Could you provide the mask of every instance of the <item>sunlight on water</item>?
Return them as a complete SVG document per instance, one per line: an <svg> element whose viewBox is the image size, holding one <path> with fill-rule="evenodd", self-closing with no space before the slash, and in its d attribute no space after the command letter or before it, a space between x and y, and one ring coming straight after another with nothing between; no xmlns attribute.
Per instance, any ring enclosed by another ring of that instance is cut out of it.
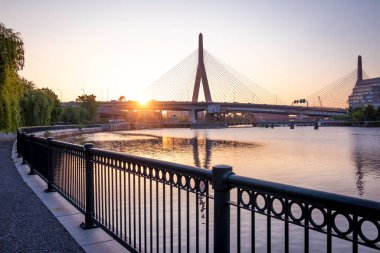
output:
<svg viewBox="0 0 380 253"><path fill-rule="evenodd" d="M362 197L367 199L380 200L378 193L380 189L380 129L360 128L321 128L317 131L310 127L299 127L293 130L286 128L276 128L272 129L260 128L235 128L204 130L178 129L161 129L100 133L83 136L86 142L93 142L99 147L122 152L210 169L214 164L228 164L234 166L234 172L240 175L343 194Z"/></svg>

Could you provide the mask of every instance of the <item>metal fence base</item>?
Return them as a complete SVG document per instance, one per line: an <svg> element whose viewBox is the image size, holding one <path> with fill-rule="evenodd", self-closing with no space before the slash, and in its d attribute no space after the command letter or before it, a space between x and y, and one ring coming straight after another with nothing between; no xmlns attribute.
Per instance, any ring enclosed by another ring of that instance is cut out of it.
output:
<svg viewBox="0 0 380 253"><path fill-rule="evenodd" d="M81 228L86 230L89 229L97 228L99 226L94 223L93 222L89 223L82 222L80 225Z"/></svg>

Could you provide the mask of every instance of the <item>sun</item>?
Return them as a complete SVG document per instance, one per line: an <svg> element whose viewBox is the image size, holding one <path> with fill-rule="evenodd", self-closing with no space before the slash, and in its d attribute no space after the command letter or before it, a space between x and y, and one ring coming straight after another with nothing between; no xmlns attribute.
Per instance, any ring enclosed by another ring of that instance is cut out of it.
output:
<svg viewBox="0 0 380 253"><path fill-rule="evenodd" d="M140 105L147 105L149 103L150 99L146 97L139 97L137 100Z"/></svg>

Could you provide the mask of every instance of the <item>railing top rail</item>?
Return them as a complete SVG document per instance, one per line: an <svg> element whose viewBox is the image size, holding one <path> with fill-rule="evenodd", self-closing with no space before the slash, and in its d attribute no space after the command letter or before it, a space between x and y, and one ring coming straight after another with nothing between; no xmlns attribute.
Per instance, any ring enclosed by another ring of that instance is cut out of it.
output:
<svg viewBox="0 0 380 253"><path fill-rule="evenodd" d="M360 215L377 217L378 218L380 214L380 202L368 200L321 191L283 184L257 179L234 175L228 177L227 181L230 186L246 189L250 189L262 191L283 196L283 197L301 201L302 202L311 202L327 208L331 208L338 211L348 212L353 214Z"/></svg>
<svg viewBox="0 0 380 253"><path fill-rule="evenodd" d="M181 173L188 175L193 176L207 180L211 180L212 172L209 170L191 166L170 162L142 157L113 151L109 151L96 148L91 149L91 154L96 155L105 156L112 159L117 159L122 161L135 163L140 165L145 166L156 168L162 168L172 172Z"/></svg>
<svg viewBox="0 0 380 253"><path fill-rule="evenodd" d="M96 124L94 125L62 125L44 126L37 126L23 127L18 129L19 134L20 133L25 132L29 134L34 132L38 132L52 130L58 130L82 128L90 128L101 127L101 125L100 124Z"/></svg>
<svg viewBox="0 0 380 253"><path fill-rule="evenodd" d="M65 148L72 149L78 151L84 151L84 149L83 145L80 145L66 142L54 140L51 143L52 147L56 146Z"/></svg>

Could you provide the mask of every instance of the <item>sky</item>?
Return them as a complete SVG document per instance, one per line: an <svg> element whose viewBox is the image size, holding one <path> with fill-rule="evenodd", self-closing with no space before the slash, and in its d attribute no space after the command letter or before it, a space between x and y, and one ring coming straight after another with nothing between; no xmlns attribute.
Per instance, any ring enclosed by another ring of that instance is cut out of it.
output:
<svg viewBox="0 0 380 253"><path fill-rule="evenodd" d="M355 69L358 55L363 56L363 68L370 77L380 77L380 0L323 0L215 1L170 1L84 0L80 1L36 0L0 0L0 22L20 33L24 43L26 63L20 74L40 87L49 87L64 101L70 101L83 94L95 94L99 100L116 99L123 95L128 99L135 99L141 96L141 92L197 48L199 32L204 34L204 48L253 81L285 101L306 97Z"/></svg>

